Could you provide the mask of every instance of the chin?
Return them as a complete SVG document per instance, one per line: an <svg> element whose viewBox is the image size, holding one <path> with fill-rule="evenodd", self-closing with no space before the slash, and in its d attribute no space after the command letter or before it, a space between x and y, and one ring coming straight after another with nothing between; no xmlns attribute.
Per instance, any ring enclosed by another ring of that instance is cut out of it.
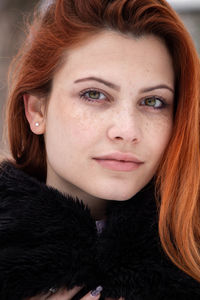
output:
<svg viewBox="0 0 200 300"><path fill-rule="evenodd" d="M131 199L134 196L149 183L150 180L145 180L147 181L139 182L135 182L135 185L131 185L130 183L125 185L120 184L116 185L116 184L112 186L111 183L108 187L108 185L100 185L97 187L99 188L92 191L91 191L93 195L101 199L109 200L124 201Z"/></svg>
<svg viewBox="0 0 200 300"><path fill-rule="evenodd" d="M133 197L136 193L133 193L129 195L119 195L119 194L115 197L112 199L108 199L108 200L123 201L129 200L129 199Z"/></svg>
<svg viewBox="0 0 200 300"><path fill-rule="evenodd" d="M104 194L100 193L99 195L94 195L97 196L99 198L107 200L124 201L128 200L136 194L139 190L135 191L133 191L129 193L126 191L124 194L122 191L116 192L118 191L112 192L112 191L109 193L102 193Z"/></svg>

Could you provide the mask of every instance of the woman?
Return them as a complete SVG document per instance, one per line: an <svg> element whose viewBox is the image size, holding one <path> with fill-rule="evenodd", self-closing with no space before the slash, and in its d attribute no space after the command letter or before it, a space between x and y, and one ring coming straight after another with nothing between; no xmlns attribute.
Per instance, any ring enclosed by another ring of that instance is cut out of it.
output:
<svg viewBox="0 0 200 300"><path fill-rule="evenodd" d="M72 0L54 0L36 14L26 42L18 55L13 73L11 89L7 109L7 122L12 160L1 162L0 185L1 200L0 227L1 248L0 253L0 299L32 299L107 299L200 299L199 208L199 60L191 39L177 15L164 0Z"/></svg>

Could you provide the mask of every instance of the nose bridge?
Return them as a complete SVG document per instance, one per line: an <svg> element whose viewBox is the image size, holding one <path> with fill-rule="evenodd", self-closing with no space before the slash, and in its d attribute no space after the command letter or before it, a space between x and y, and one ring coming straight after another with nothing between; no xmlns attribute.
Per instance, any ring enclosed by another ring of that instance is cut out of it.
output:
<svg viewBox="0 0 200 300"><path fill-rule="evenodd" d="M129 132L128 131L137 133L138 132L139 134L141 124L140 115L133 105L125 105L119 109L119 118L122 123L121 126Z"/></svg>
<svg viewBox="0 0 200 300"><path fill-rule="evenodd" d="M124 103L120 105L116 108L118 116L120 116L120 119L123 119L128 122L134 123L134 122L138 117L138 115L134 107L133 103L128 103L124 102Z"/></svg>
<svg viewBox="0 0 200 300"><path fill-rule="evenodd" d="M130 104L125 102L122 105L122 103L114 108L113 109L111 120L111 126L109 132L111 138L120 138L127 141L137 141L141 140L142 132L142 119L139 112L133 104L134 103Z"/></svg>

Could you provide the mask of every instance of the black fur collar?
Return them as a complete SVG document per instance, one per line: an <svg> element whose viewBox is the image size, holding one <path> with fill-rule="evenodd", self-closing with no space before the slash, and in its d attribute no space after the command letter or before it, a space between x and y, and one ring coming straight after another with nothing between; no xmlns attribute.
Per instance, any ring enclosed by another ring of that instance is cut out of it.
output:
<svg viewBox="0 0 200 300"><path fill-rule="evenodd" d="M185 274L172 264L163 252L160 243L158 235L158 219L152 183L148 184L145 188L128 201L108 201L106 228L98 236L95 222L90 213L89 209L80 201L72 198L40 182L17 169L9 162L5 162L1 165L0 178L0 300L21 300L42 292L46 293L52 287L66 287L71 288L77 285L86 286L74 299L78 299L89 290L101 284L104 288L101 299L108 297L118 298L121 296L128 300L151 300L200 299L200 284Z"/></svg>

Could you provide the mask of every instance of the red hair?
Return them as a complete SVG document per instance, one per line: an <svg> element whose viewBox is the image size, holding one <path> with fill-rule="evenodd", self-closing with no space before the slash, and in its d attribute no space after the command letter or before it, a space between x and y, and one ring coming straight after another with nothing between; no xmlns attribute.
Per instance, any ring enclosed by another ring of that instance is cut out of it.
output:
<svg viewBox="0 0 200 300"><path fill-rule="evenodd" d="M199 247L200 233L200 218L199 191L200 175L199 138L200 68L199 59L191 38L177 15L165 0L55 0L47 7L35 13L33 23L30 27L30 33L24 45L16 58L13 68L10 94L7 109L8 134L11 152L17 167L21 168L28 173L44 181L46 177L46 155L44 137L33 134L30 129L29 124L25 116L23 97L25 93L40 95L47 99L51 91L52 79L56 71L62 64L62 58L65 51L84 42L92 35L107 29L139 37L146 34L153 34L161 38L168 48L172 58L176 77L176 87L173 134L156 174L157 178L156 188L159 198L159 232L162 245L166 253L176 265L195 279L200 281L200 251Z"/></svg>

